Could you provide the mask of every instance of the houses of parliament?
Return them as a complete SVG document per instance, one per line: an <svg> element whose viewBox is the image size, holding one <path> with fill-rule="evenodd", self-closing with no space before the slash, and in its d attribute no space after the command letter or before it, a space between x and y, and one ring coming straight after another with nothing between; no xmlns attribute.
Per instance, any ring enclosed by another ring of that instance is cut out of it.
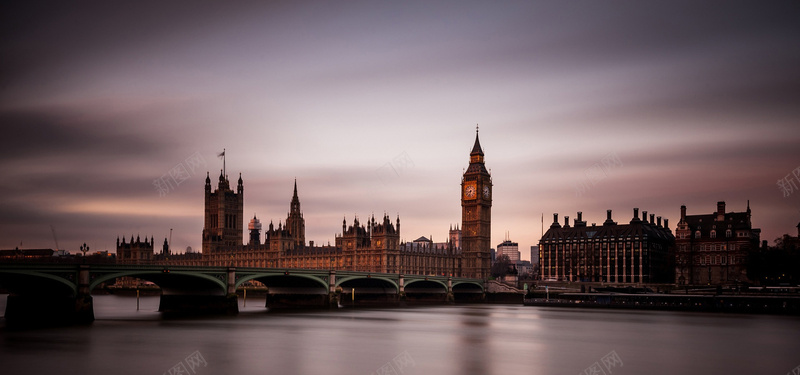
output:
<svg viewBox="0 0 800 375"><path fill-rule="evenodd" d="M228 178L221 171L216 189L212 189L210 174L206 177L204 200L205 205L204 226L202 234L202 254L171 254L166 241L160 254L154 254L152 238L143 242L138 239L117 241L118 263L284 268L348 270L370 272L452 276L488 279L491 267L490 246L492 191L492 179L484 163L484 154L476 131L475 142L471 152L469 165L462 177L460 194L462 209L462 226L451 227L447 242L435 243L425 237L409 242L401 242L399 216L393 220L387 215L377 218L373 215L362 222L357 216L348 224L346 217L342 222L342 232L336 235L334 244L320 245L305 240L305 225L296 180L286 219L276 225L271 222L262 234L263 225L255 215L248 223L249 239L244 244L244 183L240 174L235 191L231 188Z"/></svg>

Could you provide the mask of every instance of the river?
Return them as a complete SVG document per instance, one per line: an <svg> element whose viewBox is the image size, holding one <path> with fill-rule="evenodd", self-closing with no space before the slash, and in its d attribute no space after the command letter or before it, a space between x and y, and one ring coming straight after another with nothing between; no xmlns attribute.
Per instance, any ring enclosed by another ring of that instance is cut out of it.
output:
<svg viewBox="0 0 800 375"><path fill-rule="evenodd" d="M135 297L104 295L94 297L96 322L87 326L18 331L0 330L0 374L228 374L235 375L258 374L407 374L583 374L598 368L598 374L632 375L649 374L764 374L785 375L800 365L800 317L755 315L611 310L495 305L470 305L388 308L344 308L334 311L266 312L263 299L249 299L238 316L165 320L156 312L159 297L142 297L137 311ZM6 295L0 295L0 313L5 309Z"/></svg>

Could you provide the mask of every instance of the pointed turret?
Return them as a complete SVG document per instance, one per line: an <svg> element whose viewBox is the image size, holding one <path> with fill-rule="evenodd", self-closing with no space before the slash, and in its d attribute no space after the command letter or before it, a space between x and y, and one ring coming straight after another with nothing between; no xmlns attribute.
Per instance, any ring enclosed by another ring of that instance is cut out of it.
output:
<svg viewBox="0 0 800 375"><path fill-rule="evenodd" d="M470 154L471 156L476 155L484 156L479 140L478 130L476 127L476 137L473 148Z"/></svg>
<svg viewBox="0 0 800 375"><path fill-rule="evenodd" d="M300 203L297 190L297 182L296 178L294 182L293 195L290 205L290 211L287 216L286 224L286 228L289 232L292 238L295 248L301 247L305 246L305 223L302 215Z"/></svg>
<svg viewBox="0 0 800 375"><path fill-rule="evenodd" d="M296 178L294 182L293 196L290 205L290 215L294 214L295 213L299 215L300 213L300 203L298 195L297 187L297 183Z"/></svg>
<svg viewBox="0 0 800 375"><path fill-rule="evenodd" d="M165 238L162 247L162 255L166 256L170 255L169 243L167 238Z"/></svg>

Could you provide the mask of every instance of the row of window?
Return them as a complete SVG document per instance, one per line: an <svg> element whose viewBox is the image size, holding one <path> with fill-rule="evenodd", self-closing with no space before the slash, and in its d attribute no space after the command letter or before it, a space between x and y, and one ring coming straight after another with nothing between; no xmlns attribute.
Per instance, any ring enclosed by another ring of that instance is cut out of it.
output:
<svg viewBox="0 0 800 375"><path fill-rule="evenodd" d="M715 244L706 244L694 245L693 248L694 251L735 251L738 249L742 249L741 247L737 247L737 244L733 243L728 245L724 244L719 243ZM679 250L683 252L687 251L690 245L684 244L679 245Z"/></svg>
<svg viewBox="0 0 800 375"><path fill-rule="evenodd" d="M737 237L741 238L745 238L749 236L748 232L744 231L739 231L741 232L737 232ZM682 231L678 233L678 239L684 239L688 238L688 232L682 232ZM711 230L709 234L709 238L717 238L717 234L716 230ZM694 238L702 238L702 232L698 229L694 234ZM725 238L729 238L733 236L732 232L729 228L725 233Z"/></svg>
<svg viewBox="0 0 800 375"><path fill-rule="evenodd" d="M719 265L736 264L740 264L744 262L744 257L738 256L740 257L734 256L717 255L715 256L708 255L704 256L699 256L695 257L695 263L699 263L701 265Z"/></svg>

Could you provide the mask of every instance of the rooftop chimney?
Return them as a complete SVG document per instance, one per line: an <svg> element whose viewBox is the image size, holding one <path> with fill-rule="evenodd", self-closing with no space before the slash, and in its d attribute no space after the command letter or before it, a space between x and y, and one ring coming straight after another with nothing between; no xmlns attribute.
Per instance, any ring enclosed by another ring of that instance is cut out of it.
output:
<svg viewBox="0 0 800 375"><path fill-rule="evenodd" d="M607 218L603 225L612 225L617 224L612 221L612 210L608 209L610 210L607 210Z"/></svg>
<svg viewBox="0 0 800 375"><path fill-rule="evenodd" d="M654 219L655 215L654 214L650 214L650 216L649 223L651 224L655 224L655 217Z"/></svg>
<svg viewBox="0 0 800 375"><path fill-rule="evenodd" d="M554 213L553 215L554 219L553 223L552 223L550 228L560 228L560 225L558 221L558 213Z"/></svg>
<svg viewBox="0 0 800 375"><path fill-rule="evenodd" d="M569 227L569 216L565 216L564 218L565 222L564 227Z"/></svg>
<svg viewBox="0 0 800 375"><path fill-rule="evenodd" d="M680 221L682 222L685 222L686 216L686 207L687 206L683 205L681 207L681 217Z"/></svg>
<svg viewBox="0 0 800 375"><path fill-rule="evenodd" d="M638 208L634 208L633 210L634 214L632 221L638 221L639 219L639 210Z"/></svg>
<svg viewBox="0 0 800 375"><path fill-rule="evenodd" d="M657 219L657 226L660 227L662 226L662 220L661 216L658 216Z"/></svg>
<svg viewBox="0 0 800 375"><path fill-rule="evenodd" d="M720 200L717 204L717 221L724 221L725 211L725 202Z"/></svg>
<svg viewBox="0 0 800 375"><path fill-rule="evenodd" d="M648 212L643 210L642 213L642 219L646 224L647 220L647 214Z"/></svg>
<svg viewBox="0 0 800 375"><path fill-rule="evenodd" d="M583 221L582 216L582 212L577 212L577 218L574 225L576 227L586 227L586 221Z"/></svg>
<svg viewBox="0 0 800 375"><path fill-rule="evenodd" d="M664 221L664 227L665 229L669 229L668 223L668 219L665 218Z"/></svg>

